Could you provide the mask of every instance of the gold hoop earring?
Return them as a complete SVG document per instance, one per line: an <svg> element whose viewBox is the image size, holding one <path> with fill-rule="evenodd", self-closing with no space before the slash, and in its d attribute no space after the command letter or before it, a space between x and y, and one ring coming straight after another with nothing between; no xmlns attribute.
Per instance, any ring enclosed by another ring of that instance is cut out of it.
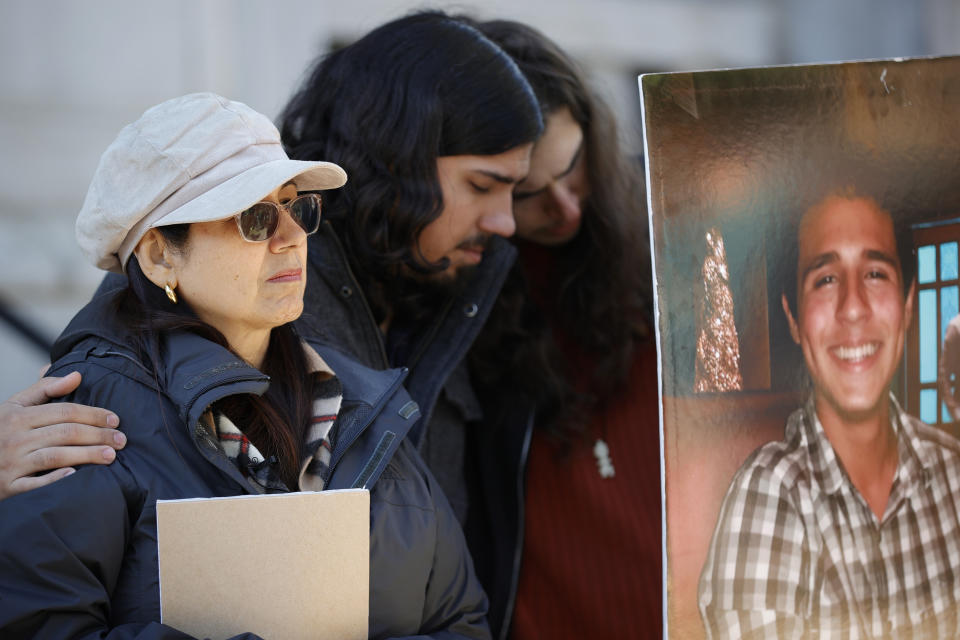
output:
<svg viewBox="0 0 960 640"><path fill-rule="evenodd" d="M173 288L167 283L164 288L165 293L168 298L173 304L177 304L178 300Z"/></svg>

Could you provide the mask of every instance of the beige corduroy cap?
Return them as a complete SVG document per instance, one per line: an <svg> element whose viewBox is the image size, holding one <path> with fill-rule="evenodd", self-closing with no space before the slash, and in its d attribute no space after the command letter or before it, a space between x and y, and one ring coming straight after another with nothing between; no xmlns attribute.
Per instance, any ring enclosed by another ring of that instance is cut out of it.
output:
<svg viewBox="0 0 960 640"><path fill-rule="evenodd" d="M82 252L98 268L121 273L139 240L153 227L220 220L231 217L254 204L291 179L302 192L338 188L346 182L346 172L334 163L290 160L284 151L278 130L267 117L242 104L211 93L196 93L169 100L147 110L137 121L125 127L101 157L76 223L76 236Z"/></svg>

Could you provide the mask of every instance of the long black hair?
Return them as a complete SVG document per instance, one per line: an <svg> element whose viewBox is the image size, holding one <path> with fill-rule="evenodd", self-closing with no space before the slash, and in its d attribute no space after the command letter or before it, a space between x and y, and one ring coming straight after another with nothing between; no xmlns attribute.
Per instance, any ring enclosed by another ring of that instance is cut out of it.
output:
<svg viewBox="0 0 960 640"><path fill-rule="evenodd" d="M436 163L438 157L456 155L495 155L535 140L544 128L537 101L527 81L509 56L465 21L439 12L422 12L387 23L347 47L319 58L280 116L280 131L290 158L333 161L344 167L351 179L344 187L324 198L324 215L338 231L356 273L365 285L395 281L402 266L423 272L417 241L421 231L440 214L443 204ZM438 272L448 266L445 258L425 270Z"/></svg>
<svg viewBox="0 0 960 640"><path fill-rule="evenodd" d="M267 458L273 457L277 460L276 470L290 490L297 490L303 441L312 417L313 383L302 344L291 322L272 329L268 347L261 370L271 378L270 386L263 396L248 394L231 396L219 402L214 408L224 413ZM175 331L190 331L229 350L230 346L221 332L198 318L183 299L176 304L170 302L163 291L145 276L135 256L131 256L126 269L128 286L118 300L118 313L121 321L132 330L133 345L152 368L156 377L163 369L161 346L163 333ZM156 227L174 251L188 252L189 224Z"/></svg>
<svg viewBox="0 0 960 640"><path fill-rule="evenodd" d="M473 353L472 362L477 377L502 385L505 372L512 372L516 389L523 389L541 408L541 424L562 440L584 427L586 414L622 389L631 368L635 344L652 338L653 317L652 284L642 163L631 163L620 149L615 121L608 107L588 89L576 64L559 47L534 28L513 21L499 20L475 24L479 30L499 45L514 59L536 93L544 118L566 107L584 133L583 153L590 190L583 205L582 224L576 237L563 246L550 248L552 281L557 283L548 316L531 301L520 264L515 267ZM583 363L574 364L564 355L552 330L558 329L585 353L592 368L582 393L574 391L574 373ZM495 348L507 342L512 348Z"/></svg>

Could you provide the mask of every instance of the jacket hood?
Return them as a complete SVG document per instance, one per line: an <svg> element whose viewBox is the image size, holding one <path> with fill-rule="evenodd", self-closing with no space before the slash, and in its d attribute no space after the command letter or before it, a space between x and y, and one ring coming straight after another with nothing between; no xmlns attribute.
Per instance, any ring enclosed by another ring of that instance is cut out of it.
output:
<svg viewBox="0 0 960 640"><path fill-rule="evenodd" d="M126 285L126 279L119 276L106 278L89 303L82 308L71 320L51 348L51 362L55 362L70 352L80 342L90 337L97 337L121 346L132 344L132 331L119 322L116 312L116 304Z"/></svg>

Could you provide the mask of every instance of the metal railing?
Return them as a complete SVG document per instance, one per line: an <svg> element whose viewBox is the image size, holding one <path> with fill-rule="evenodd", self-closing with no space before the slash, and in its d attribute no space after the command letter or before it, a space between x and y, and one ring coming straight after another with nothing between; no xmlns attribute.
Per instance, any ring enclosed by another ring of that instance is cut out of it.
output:
<svg viewBox="0 0 960 640"><path fill-rule="evenodd" d="M0 320L13 330L23 341L28 343L44 353L48 355L53 343L53 339L42 332L37 330L32 324L21 315L15 311L9 301L0 296Z"/></svg>

